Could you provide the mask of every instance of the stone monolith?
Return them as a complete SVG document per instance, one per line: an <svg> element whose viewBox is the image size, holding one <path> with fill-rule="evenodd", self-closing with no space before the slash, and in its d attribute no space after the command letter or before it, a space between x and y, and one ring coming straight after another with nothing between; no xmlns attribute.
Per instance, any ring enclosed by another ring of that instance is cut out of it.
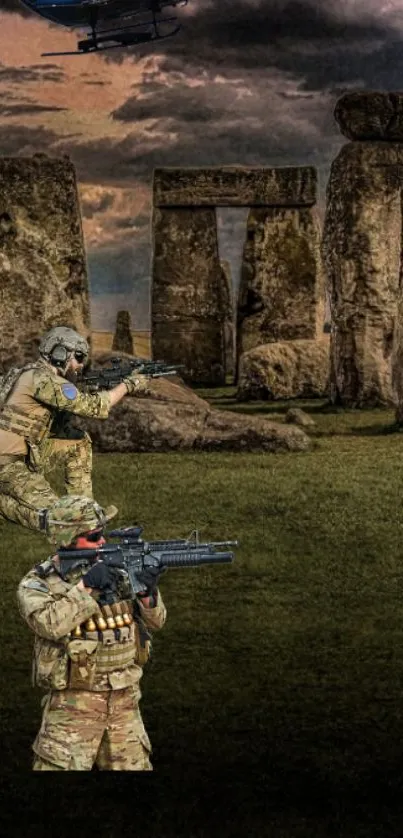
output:
<svg viewBox="0 0 403 838"><path fill-rule="evenodd" d="M133 340L131 328L131 320L130 313L126 310L121 310L117 312L115 332L113 338L112 351L123 352L133 355L134 351Z"/></svg>
<svg viewBox="0 0 403 838"><path fill-rule="evenodd" d="M237 360L245 352L258 346L272 342L306 339L313 340L322 334L324 318L324 281L320 247L320 225L316 210L312 208L279 208L251 209L248 219L237 308Z"/></svg>
<svg viewBox="0 0 403 838"><path fill-rule="evenodd" d="M225 384L224 301L225 297L223 273L219 258L215 210L211 208L155 208L153 230L154 240L151 326L152 330L152 352L153 358L184 365L183 375L186 380L210 386Z"/></svg>
<svg viewBox="0 0 403 838"><path fill-rule="evenodd" d="M312 207L315 202L317 187L316 170L312 167L252 167L230 166L210 168L166 168L154 170L153 194L154 206L154 250L152 300L152 338L153 354L185 365L185 377L189 380L211 385L225 383L225 317L222 304L223 297L222 272L219 266L215 206L287 207Z"/></svg>
<svg viewBox="0 0 403 838"><path fill-rule="evenodd" d="M13 157L0 158L0 365L4 370L15 364L19 364L36 357L39 339L42 333L56 325L69 325L88 338L90 334L90 321L87 272L80 211L74 166L68 158L51 158L39 153L31 158Z"/></svg>
<svg viewBox="0 0 403 838"><path fill-rule="evenodd" d="M402 215L401 206L401 188L403 169L403 143L369 142L357 142L344 145L332 165L327 190L327 204L323 241L323 253L327 268L332 319L330 392L332 402L351 407L371 406L389 404L393 398L391 374L391 360L396 336L395 331L400 292Z"/></svg>

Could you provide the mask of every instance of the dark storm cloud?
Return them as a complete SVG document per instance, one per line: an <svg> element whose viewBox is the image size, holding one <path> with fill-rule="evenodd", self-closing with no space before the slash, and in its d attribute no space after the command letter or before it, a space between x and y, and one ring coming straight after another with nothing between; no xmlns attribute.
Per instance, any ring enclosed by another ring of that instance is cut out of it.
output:
<svg viewBox="0 0 403 838"><path fill-rule="evenodd" d="M140 99L136 96L131 97L119 108L112 112L111 116L116 120L125 122L164 118L173 118L177 121L183 120L187 122L208 122L222 116L225 102L221 89L215 89L213 85L207 92L203 87L197 88L181 86L180 91L176 87L168 89L166 85L161 84L153 84L153 95L151 95L147 86L147 98Z"/></svg>
<svg viewBox="0 0 403 838"><path fill-rule="evenodd" d="M303 85L304 89L326 89L335 96L339 96L353 86L363 89L370 89L394 91L402 91L403 67L403 38L394 38L384 42L365 53L359 50L352 49L347 51L341 46L337 54L323 55L319 62L317 57L311 56L307 58L304 64L298 61L299 71L305 78Z"/></svg>
<svg viewBox="0 0 403 838"><path fill-rule="evenodd" d="M53 131L40 127L28 129L23 125L0 125L0 155L5 156L9 155L16 156L30 155L39 152L49 152L51 144L58 137Z"/></svg>
<svg viewBox="0 0 403 838"><path fill-rule="evenodd" d="M111 114L114 120L141 126L146 119L154 121L146 136L138 143L134 134L113 148L117 169L123 178L135 178L150 183L152 169L157 166L250 165L316 165L320 171L322 195L330 163L344 141L332 115L338 97L353 87L401 89L403 74L403 44L393 18L380 15L376 1L335 3L329 9L315 0L253 2L244 0L195 1L194 13L185 17L186 38L173 39L160 64L163 76L151 75L133 88L133 95Z"/></svg>
<svg viewBox="0 0 403 838"><path fill-rule="evenodd" d="M324 88L356 79L363 79L365 86L379 86L385 77L385 69L390 61L397 62L398 66L389 64L389 72L401 86L402 54L402 41L391 16L380 16L376 3L361 4L333 2L328 4L314 0L265 0L255 3L239 0L214 0L214 2L198 4L196 13L185 18L186 37L173 40L161 66L168 73L201 73L207 69L226 74L234 71L276 69L290 72L303 78L306 89Z"/></svg>
<svg viewBox="0 0 403 838"><path fill-rule="evenodd" d="M86 142L74 144L68 141L67 137L57 142L57 155L69 154L76 168L78 180L84 184L102 183L105 187L109 184L125 186L128 175L124 162L127 155L127 140L116 142L108 138L97 141ZM130 150L134 144L130 142Z"/></svg>
<svg viewBox="0 0 403 838"><path fill-rule="evenodd" d="M0 83L14 83L19 84L32 83L40 83L44 81L61 82L64 80L65 74L58 66L53 64L37 65L33 65L21 67L9 67L0 63Z"/></svg>
<svg viewBox="0 0 403 838"><path fill-rule="evenodd" d="M164 68L170 72L186 70L186 63L192 68L213 65L217 68L250 68L288 65L291 52L293 64L298 56L304 58L304 48L307 44L312 52L325 52L337 45L344 49L355 48L360 44L372 43L389 37L394 30L392 10L387 14L381 14L377 0L370 0L366 3L353 0L335 0L331 3L320 0L240 0L190 0L186 10L175 10L182 23L182 30L170 40L140 48L132 48L104 54L106 60L120 63L126 59L136 60L136 56L146 56L154 51L165 55Z"/></svg>
<svg viewBox="0 0 403 838"><path fill-rule="evenodd" d="M63 111L69 110L67 108L25 103L27 104L0 105L0 117L13 117L19 115L28 115L48 112Z"/></svg>
<svg viewBox="0 0 403 838"><path fill-rule="evenodd" d="M240 47L246 51L250 48L267 46L276 41L313 42L322 42L337 39L354 40L358 37L372 37L383 32L385 28L365 14L361 6L359 18L347 17L343 12L343 4L336 2L326 4L319 0L265 0L254 3L247 0L213 0L213 2L200 3L196 14L186 17L185 24L187 37L185 41L191 41L193 37L200 42L209 42L212 46L227 47ZM354 3L350 1L349 7L353 7Z"/></svg>
<svg viewBox="0 0 403 838"><path fill-rule="evenodd" d="M102 177L103 183L126 185L140 181L151 185L153 168L163 166L265 165L316 165L319 159L322 164L328 162L344 141L342 137L332 136L335 130L327 110L322 116L315 111L311 119L324 124L313 137L308 123L304 134L299 123L284 125L276 132L270 130L265 123L249 122L239 117L231 122L204 123L201 134L196 123L182 123L179 135L169 140L162 134L158 138L153 135L140 139L136 133L131 134L121 141L117 142L107 139L101 141L74 145L57 143L57 153L69 153L77 168L78 176L82 182L93 183ZM329 128L325 127L328 120Z"/></svg>
<svg viewBox="0 0 403 838"><path fill-rule="evenodd" d="M93 73L87 72L82 72L79 77L82 84L88 85L101 86L105 87L111 84L111 81L109 81L94 79Z"/></svg>

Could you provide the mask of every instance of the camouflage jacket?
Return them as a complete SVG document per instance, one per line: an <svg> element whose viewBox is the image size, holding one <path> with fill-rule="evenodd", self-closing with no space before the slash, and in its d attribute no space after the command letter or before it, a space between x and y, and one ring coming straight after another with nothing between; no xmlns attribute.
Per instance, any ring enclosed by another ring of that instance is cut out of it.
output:
<svg viewBox="0 0 403 838"><path fill-rule="evenodd" d="M138 685L142 675L142 667L148 658L149 642L144 656L142 648L139 627L151 631L157 630L165 624L166 609L159 591L156 608L146 608L136 599L135 606L136 619L126 631L83 632L82 638L73 635L75 629L100 611L97 601L93 596L77 588L77 584L66 582L53 570L43 579L34 568L20 582L17 593L17 600L21 615L35 634L32 679L34 684L43 688L61 690L69 687L94 691L116 689Z"/></svg>
<svg viewBox="0 0 403 838"><path fill-rule="evenodd" d="M5 399L0 406L0 453L27 453L27 445L31 447L41 444L49 434L52 423L58 415L66 411L80 416L104 419L108 417L111 406L110 395L106 390L95 394L85 394L80 392L75 385L56 373L45 360L40 360L30 366L25 367L15 379L8 393L4 393Z"/></svg>

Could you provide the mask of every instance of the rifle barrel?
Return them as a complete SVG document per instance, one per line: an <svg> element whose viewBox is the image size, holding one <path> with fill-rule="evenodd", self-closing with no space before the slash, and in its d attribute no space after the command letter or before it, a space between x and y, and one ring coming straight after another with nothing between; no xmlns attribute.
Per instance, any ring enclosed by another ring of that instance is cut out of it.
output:
<svg viewBox="0 0 403 838"><path fill-rule="evenodd" d="M193 566L197 566L202 564L229 563L233 561L233 553L231 552L196 554L188 552L161 553L161 565L168 568Z"/></svg>

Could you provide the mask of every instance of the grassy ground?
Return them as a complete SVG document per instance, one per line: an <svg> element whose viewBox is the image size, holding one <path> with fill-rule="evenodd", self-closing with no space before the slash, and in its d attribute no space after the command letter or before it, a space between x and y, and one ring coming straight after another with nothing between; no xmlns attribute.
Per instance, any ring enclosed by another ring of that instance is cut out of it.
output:
<svg viewBox="0 0 403 838"><path fill-rule="evenodd" d="M195 453L183 454L95 455L94 494L101 503L116 502L120 511L118 524L141 523L148 538L184 536L197 526L203 539L240 539L234 565L172 571L162 578L161 588L169 613L165 629L155 637L154 656L143 677L143 714L154 748L153 766L163 780L156 790L154 822L161 835L176 835L202 802L209 808L209 826L184 830L185 835L266 835L278 838L314 836L398 836L403 834L399 799L403 778L403 725L402 702L403 656L402 475L403 434L384 433L393 422L393 410L343 411L329 410L323 401L299 403L317 421L311 452L295 454ZM3 618L1 622L3 727L6 731L2 753L4 765L27 776L31 760L30 747L40 720L40 694L30 687L31 637L16 609L15 588L23 573L48 552L43 538L6 523L0 523L3 552ZM231 387L218 391L197 391L218 407L250 412L281 421L290 403L235 404ZM217 823L214 813L219 787L228 795L232 827ZM175 801L180 813L167 824L161 813ZM100 801L104 826L110 822L107 801Z"/></svg>

